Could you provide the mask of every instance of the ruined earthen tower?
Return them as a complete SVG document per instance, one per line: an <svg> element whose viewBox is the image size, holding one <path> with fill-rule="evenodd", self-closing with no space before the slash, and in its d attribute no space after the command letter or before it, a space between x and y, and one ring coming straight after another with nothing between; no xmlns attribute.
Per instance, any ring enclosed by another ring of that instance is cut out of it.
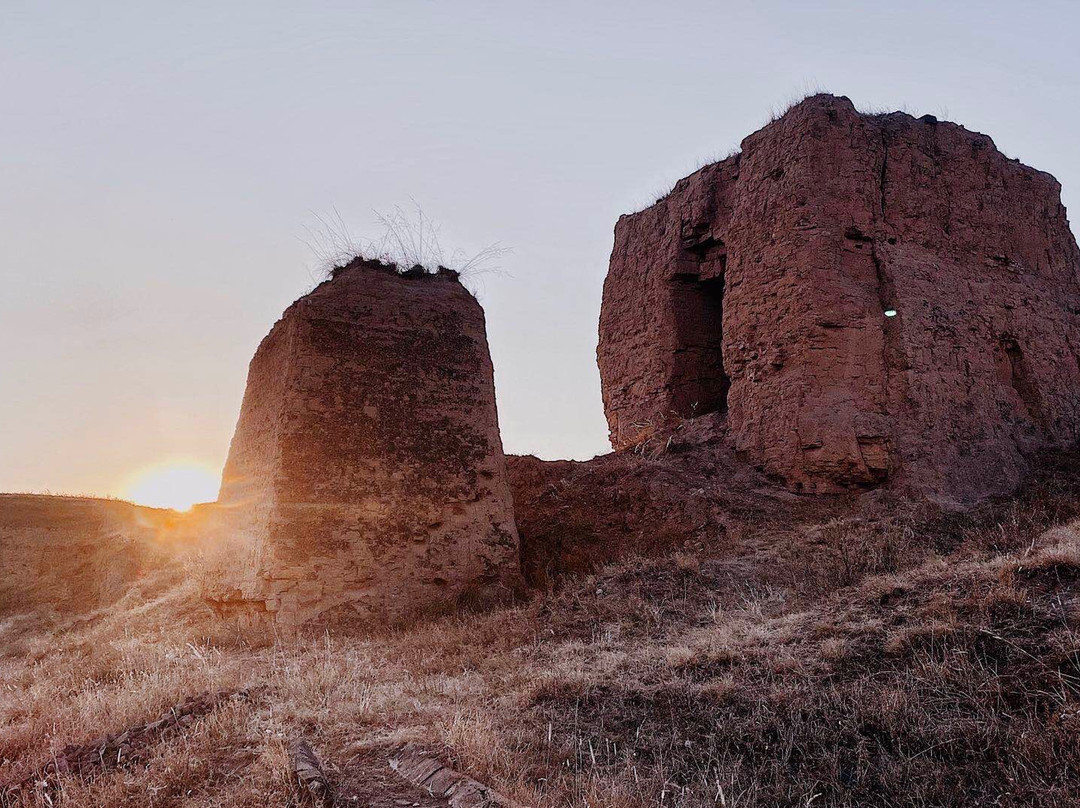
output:
<svg viewBox="0 0 1080 808"><path fill-rule="evenodd" d="M394 267L357 260L289 307L259 347L251 364L241 413L225 469L219 503L224 514L226 563L208 593L220 607L272 612L280 622L346 618L393 620L470 598L504 594L519 583L518 543L497 420L492 369L482 308L451 271L398 273Z"/></svg>
<svg viewBox="0 0 1080 808"><path fill-rule="evenodd" d="M1021 477L1027 451L1073 444L1080 438L1080 257L1053 177L1002 156L989 137L925 116L859 114L847 99L818 94L743 141L740 153L688 176L655 205L619 220L604 292L598 351L605 408L615 448L627 447L682 419L723 410L736 447L747 459L801 491L833 491L892 482L946 499L965 501L1013 489Z"/></svg>

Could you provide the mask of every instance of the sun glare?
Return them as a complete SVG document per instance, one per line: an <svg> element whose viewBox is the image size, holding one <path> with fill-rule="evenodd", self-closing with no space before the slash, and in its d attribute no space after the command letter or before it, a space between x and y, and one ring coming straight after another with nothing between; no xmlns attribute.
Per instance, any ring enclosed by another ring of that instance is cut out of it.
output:
<svg viewBox="0 0 1080 808"><path fill-rule="evenodd" d="M190 462L170 462L147 468L135 475L125 489L123 497L137 504L184 511L199 503L214 501L218 495L219 475L207 465Z"/></svg>

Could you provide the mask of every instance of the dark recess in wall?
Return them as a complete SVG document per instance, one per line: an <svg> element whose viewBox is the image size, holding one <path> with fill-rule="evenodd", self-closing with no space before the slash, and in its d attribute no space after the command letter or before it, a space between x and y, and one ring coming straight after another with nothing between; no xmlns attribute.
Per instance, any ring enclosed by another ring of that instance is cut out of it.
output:
<svg viewBox="0 0 1080 808"><path fill-rule="evenodd" d="M717 277L702 280L700 276L678 275L674 281L672 298L678 343L672 380L673 408L680 417L691 418L726 409L730 380L724 368L722 349L724 277L722 273Z"/></svg>

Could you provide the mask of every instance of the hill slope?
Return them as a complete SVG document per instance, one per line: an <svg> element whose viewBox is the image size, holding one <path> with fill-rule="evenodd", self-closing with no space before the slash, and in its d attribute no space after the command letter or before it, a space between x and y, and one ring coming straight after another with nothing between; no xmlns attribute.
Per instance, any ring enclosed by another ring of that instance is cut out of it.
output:
<svg viewBox="0 0 1080 808"><path fill-rule="evenodd" d="M131 591L106 613L62 623L47 633L7 624L0 669L0 781L19 779L70 744L146 723L198 692L244 688L249 693L148 744L131 762L86 778L66 777L52 798L67 806L287 805L294 799L286 749L291 738L308 738L348 804L352 793L381 805L372 788L392 748L415 740L526 804L541 806L1071 805L1080 787L1080 552L1078 456L1052 457L1023 496L960 515L929 512L902 502L869 498L833 501L825 513L774 506L728 517L721 540L710 541L706 528L686 543L622 555L511 608L443 619L382 635L253 636L232 625L212 624L190 581L154 594ZM677 461L664 466L675 487Z"/></svg>

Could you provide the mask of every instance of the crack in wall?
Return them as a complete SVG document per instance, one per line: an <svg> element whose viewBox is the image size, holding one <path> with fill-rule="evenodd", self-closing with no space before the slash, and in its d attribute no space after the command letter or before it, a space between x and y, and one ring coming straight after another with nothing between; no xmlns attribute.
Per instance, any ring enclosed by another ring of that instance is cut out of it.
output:
<svg viewBox="0 0 1080 808"><path fill-rule="evenodd" d="M889 150L886 130L882 127L880 138L882 154L878 177L879 226L870 242L870 257L874 267L877 284L877 289L883 321L882 350L883 372L882 407L884 414L888 415L891 409L892 364L890 360L897 351L892 334L895 326L885 318L885 311L896 310L895 292L894 285L885 268L877 244L882 229L887 226L887 202L886 193Z"/></svg>
<svg viewBox="0 0 1080 808"><path fill-rule="evenodd" d="M886 317L886 311L897 311L895 286L879 250L878 241L885 236L888 225L887 192L889 157L888 135L883 122L880 133L881 160L878 172L878 210L875 216L877 220L870 246L870 257L875 273L882 325L882 363L881 412L888 419L892 410L892 393L895 382L893 371L894 365L900 369L903 364L900 344L902 321L902 313L897 312L900 316ZM859 436L859 451L864 464L877 479L883 480L889 476L895 449L889 446L891 439L885 436ZM863 437L873 437L873 444L884 457L875 458L872 464L863 452Z"/></svg>
<svg viewBox="0 0 1080 808"><path fill-rule="evenodd" d="M893 305L887 298L892 297L889 291L891 287L891 282L887 277L880 257L877 251L876 245L871 243L870 257L874 267L877 283L877 289L883 321L885 317L884 312L891 310ZM883 335L882 359L883 363L882 406L884 414L888 416L890 409L891 370L890 359L890 339L888 331L890 324L886 321L882 325Z"/></svg>
<svg viewBox="0 0 1080 808"><path fill-rule="evenodd" d="M886 193L888 158L888 148L887 135L883 126L881 133L882 159L878 178L879 192L879 205L880 209L881 223L885 224L887 220L886 207Z"/></svg>

